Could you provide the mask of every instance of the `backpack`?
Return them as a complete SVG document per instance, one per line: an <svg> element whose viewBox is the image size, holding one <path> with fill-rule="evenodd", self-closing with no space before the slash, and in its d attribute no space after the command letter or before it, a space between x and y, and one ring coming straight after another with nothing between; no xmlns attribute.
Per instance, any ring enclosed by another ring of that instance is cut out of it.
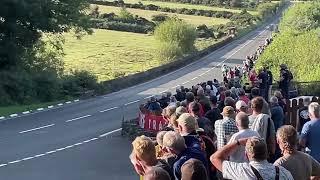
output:
<svg viewBox="0 0 320 180"><path fill-rule="evenodd" d="M293 75L291 71L287 70L286 69L288 75L288 79L289 83L293 78Z"/></svg>
<svg viewBox="0 0 320 180"><path fill-rule="evenodd" d="M275 135L274 137L275 132L272 132L272 130L271 126L273 123L273 122L269 116L268 119L267 131L266 142L268 151L269 159L272 158L275 153L276 146L276 142Z"/></svg>

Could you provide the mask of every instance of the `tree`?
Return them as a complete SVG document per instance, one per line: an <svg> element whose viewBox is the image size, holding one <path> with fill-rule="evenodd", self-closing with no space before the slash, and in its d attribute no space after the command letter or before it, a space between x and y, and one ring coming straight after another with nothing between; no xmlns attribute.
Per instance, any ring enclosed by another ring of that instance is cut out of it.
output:
<svg viewBox="0 0 320 180"><path fill-rule="evenodd" d="M87 0L62 0L64 1L50 0L1 0L0 3L0 70L22 66L24 65L23 60L24 53L38 42L42 36L42 33L60 33L67 32L74 28L76 33L85 32L91 32L89 26L89 18L86 14L85 10L89 7Z"/></svg>

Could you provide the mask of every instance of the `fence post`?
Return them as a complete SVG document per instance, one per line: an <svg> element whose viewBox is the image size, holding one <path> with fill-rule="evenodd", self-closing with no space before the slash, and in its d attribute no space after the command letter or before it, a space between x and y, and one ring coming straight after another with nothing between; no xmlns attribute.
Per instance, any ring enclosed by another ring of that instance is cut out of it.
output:
<svg viewBox="0 0 320 180"><path fill-rule="evenodd" d="M288 99L286 99L286 103L285 106L287 114L286 112L285 117L285 124L290 124L290 120L291 108L291 101Z"/></svg>
<svg viewBox="0 0 320 180"><path fill-rule="evenodd" d="M291 113L291 117L290 122L293 127L297 128L297 113L298 107L299 109L298 103L296 99L293 99L292 102L291 111L292 109Z"/></svg>

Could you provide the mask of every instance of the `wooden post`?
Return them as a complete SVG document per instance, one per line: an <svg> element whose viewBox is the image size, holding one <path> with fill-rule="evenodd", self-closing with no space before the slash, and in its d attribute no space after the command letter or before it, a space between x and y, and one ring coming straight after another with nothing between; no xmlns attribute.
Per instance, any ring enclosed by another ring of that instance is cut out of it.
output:
<svg viewBox="0 0 320 180"><path fill-rule="evenodd" d="M290 124L290 120L291 108L291 101L287 99L286 100L286 107L285 105L286 110L285 119L285 123L283 123L287 125Z"/></svg>
<svg viewBox="0 0 320 180"><path fill-rule="evenodd" d="M299 108L298 103L296 99L294 99L292 100L291 113L290 123L293 127L297 128L297 122L296 118L297 116L297 112Z"/></svg>

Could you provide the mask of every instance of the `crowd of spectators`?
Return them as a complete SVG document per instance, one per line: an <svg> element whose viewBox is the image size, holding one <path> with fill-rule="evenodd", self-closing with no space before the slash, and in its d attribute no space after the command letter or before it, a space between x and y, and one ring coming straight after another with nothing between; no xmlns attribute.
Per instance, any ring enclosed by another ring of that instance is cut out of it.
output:
<svg viewBox="0 0 320 180"><path fill-rule="evenodd" d="M140 107L141 111L147 111L156 115L162 115L167 122L166 126L158 133L155 140L145 136L139 136L132 142L133 148L130 158L137 173L145 180L214 180L218 179L263 180L293 180L320 179L320 144L317 139L320 135L320 105L307 99L304 101L305 107L299 109L297 129L290 125L285 125L286 101L287 95L283 96L283 90L277 91L271 96L268 85L261 87L261 83L269 85L268 81L260 80L257 87L252 87L249 93L242 87L230 82L229 77L227 82L219 83L216 79L193 86L189 89L181 86L176 89L176 94L165 93L158 99L152 97L149 102ZM261 72L263 77L268 77L268 69L266 68Z"/></svg>

